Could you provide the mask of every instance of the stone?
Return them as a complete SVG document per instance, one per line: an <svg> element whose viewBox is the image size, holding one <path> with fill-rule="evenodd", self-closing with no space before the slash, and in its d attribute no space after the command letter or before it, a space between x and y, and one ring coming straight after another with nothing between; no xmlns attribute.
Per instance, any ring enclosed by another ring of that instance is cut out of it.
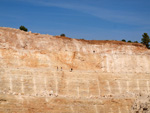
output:
<svg viewBox="0 0 150 113"><path fill-rule="evenodd" d="M72 39L72 38L38 34L40 33L30 33L10 28L0 27L0 100L7 100L5 101L0 101L0 113L10 113L14 112L19 113L110 113L130 113L145 111L150 113L149 103L150 105L150 51L144 45L137 43L129 43L118 41L104 41ZM69 72L71 68L73 72Z"/></svg>

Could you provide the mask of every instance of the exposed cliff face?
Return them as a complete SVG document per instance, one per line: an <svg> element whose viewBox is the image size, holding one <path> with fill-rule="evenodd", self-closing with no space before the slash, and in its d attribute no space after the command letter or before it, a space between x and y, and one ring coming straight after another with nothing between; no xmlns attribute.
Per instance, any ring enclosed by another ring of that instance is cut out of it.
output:
<svg viewBox="0 0 150 113"><path fill-rule="evenodd" d="M110 113L124 113L138 111L149 111L149 107L150 79L150 52L144 45L115 41L91 41L72 39L65 37L52 36L48 35L43 35L36 33L31 33L9 28L0 28L0 112L9 113L15 112L20 113L61 113Z"/></svg>

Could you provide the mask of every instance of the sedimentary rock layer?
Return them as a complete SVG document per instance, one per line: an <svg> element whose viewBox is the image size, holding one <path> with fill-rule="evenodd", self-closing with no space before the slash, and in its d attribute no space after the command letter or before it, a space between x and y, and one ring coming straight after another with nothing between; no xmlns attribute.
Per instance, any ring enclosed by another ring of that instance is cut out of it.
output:
<svg viewBox="0 0 150 113"><path fill-rule="evenodd" d="M10 28L0 28L0 113L72 113L124 113L142 111L148 112L150 108L149 93L150 95L150 50L146 49L146 47L141 44L120 42L121 41L91 41L75 39L64 37L46 35L42 35L37 33L26 32Z"/></svg>

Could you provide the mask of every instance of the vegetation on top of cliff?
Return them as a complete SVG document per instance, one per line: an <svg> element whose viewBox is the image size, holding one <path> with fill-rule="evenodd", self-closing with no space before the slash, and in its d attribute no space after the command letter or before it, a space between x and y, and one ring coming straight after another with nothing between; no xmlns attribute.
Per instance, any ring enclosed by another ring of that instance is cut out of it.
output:
<svg viewBox="0 0 150 113"><path fill-rule="evenodd" d="M129 40L127 41L130 43L133 41Z"/></svg>
<svg viewBox="0 0 150 113"><path fill-rule="evenodd" d="M134 41L134 43L138 43L138 41Z"/></svg>
<svg viewBox="0 0 150 113"><path fill-rule="evenodd" d="M19 29L27 32L28 30L26 27L21 25L19 28Z"/></svg>
<svg viewBox="0 0 150 113"><path fill-rule="evenodd" d="M144 37L140 40L143 41L141 43L145 45L146 45L147 48L150 48L150 44L148 43L150 43L150 39L148 34L146 33L145 32L142 36Z"/></svg>
<svg viewBox="0 0 150 113"><path fill-rule="evenodd" d="M124 42L126 42L126 40L124 39L121 40Z"/></svg>
<svg viewBox="0 0 150 113"><path fill-rule="evenodd" d="M65 34L62 34L59 36L64 37L65 37Z"/></svg>
<svg viewBox="0 0 150 113"><path fill-rule="evenodd" d="M123 39L120 41L126 42L126 41L127 40ZM133 41L129 40L127 42L132 43L132 42ZM139 43L138 42L138 41L134 41L133 43Z"/></svg>
<svg viewBox="0 0 150 113"><path fill-rule="evenodd" d="M140 40L143 41L141 43L147 47L149 50L150 48L150 39L148 34L146 33L145 33L141 36L144 37ZM126 42L126 41L127 40L123 39L120 41ZM129 40L127 42L132 43L132 42L133 41ZM133 43L139 43L138 42L138 41L134 41Z"/></svg>

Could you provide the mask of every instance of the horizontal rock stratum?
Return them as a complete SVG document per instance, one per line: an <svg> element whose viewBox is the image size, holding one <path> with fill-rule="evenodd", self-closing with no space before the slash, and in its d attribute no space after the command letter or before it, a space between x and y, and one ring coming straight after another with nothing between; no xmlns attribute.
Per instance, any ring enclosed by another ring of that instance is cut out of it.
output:
<svg viewBox="0 0 150 113"><path fill-rule="evenodd" d="M133 43L129 43L118 41L93 41L74 39L63 37L47 35L43 35L36 33L26 32L16 29L0 27L0 113L142 113L140 112L146 113L150 112L150 50L141 44Z"/></svg>

